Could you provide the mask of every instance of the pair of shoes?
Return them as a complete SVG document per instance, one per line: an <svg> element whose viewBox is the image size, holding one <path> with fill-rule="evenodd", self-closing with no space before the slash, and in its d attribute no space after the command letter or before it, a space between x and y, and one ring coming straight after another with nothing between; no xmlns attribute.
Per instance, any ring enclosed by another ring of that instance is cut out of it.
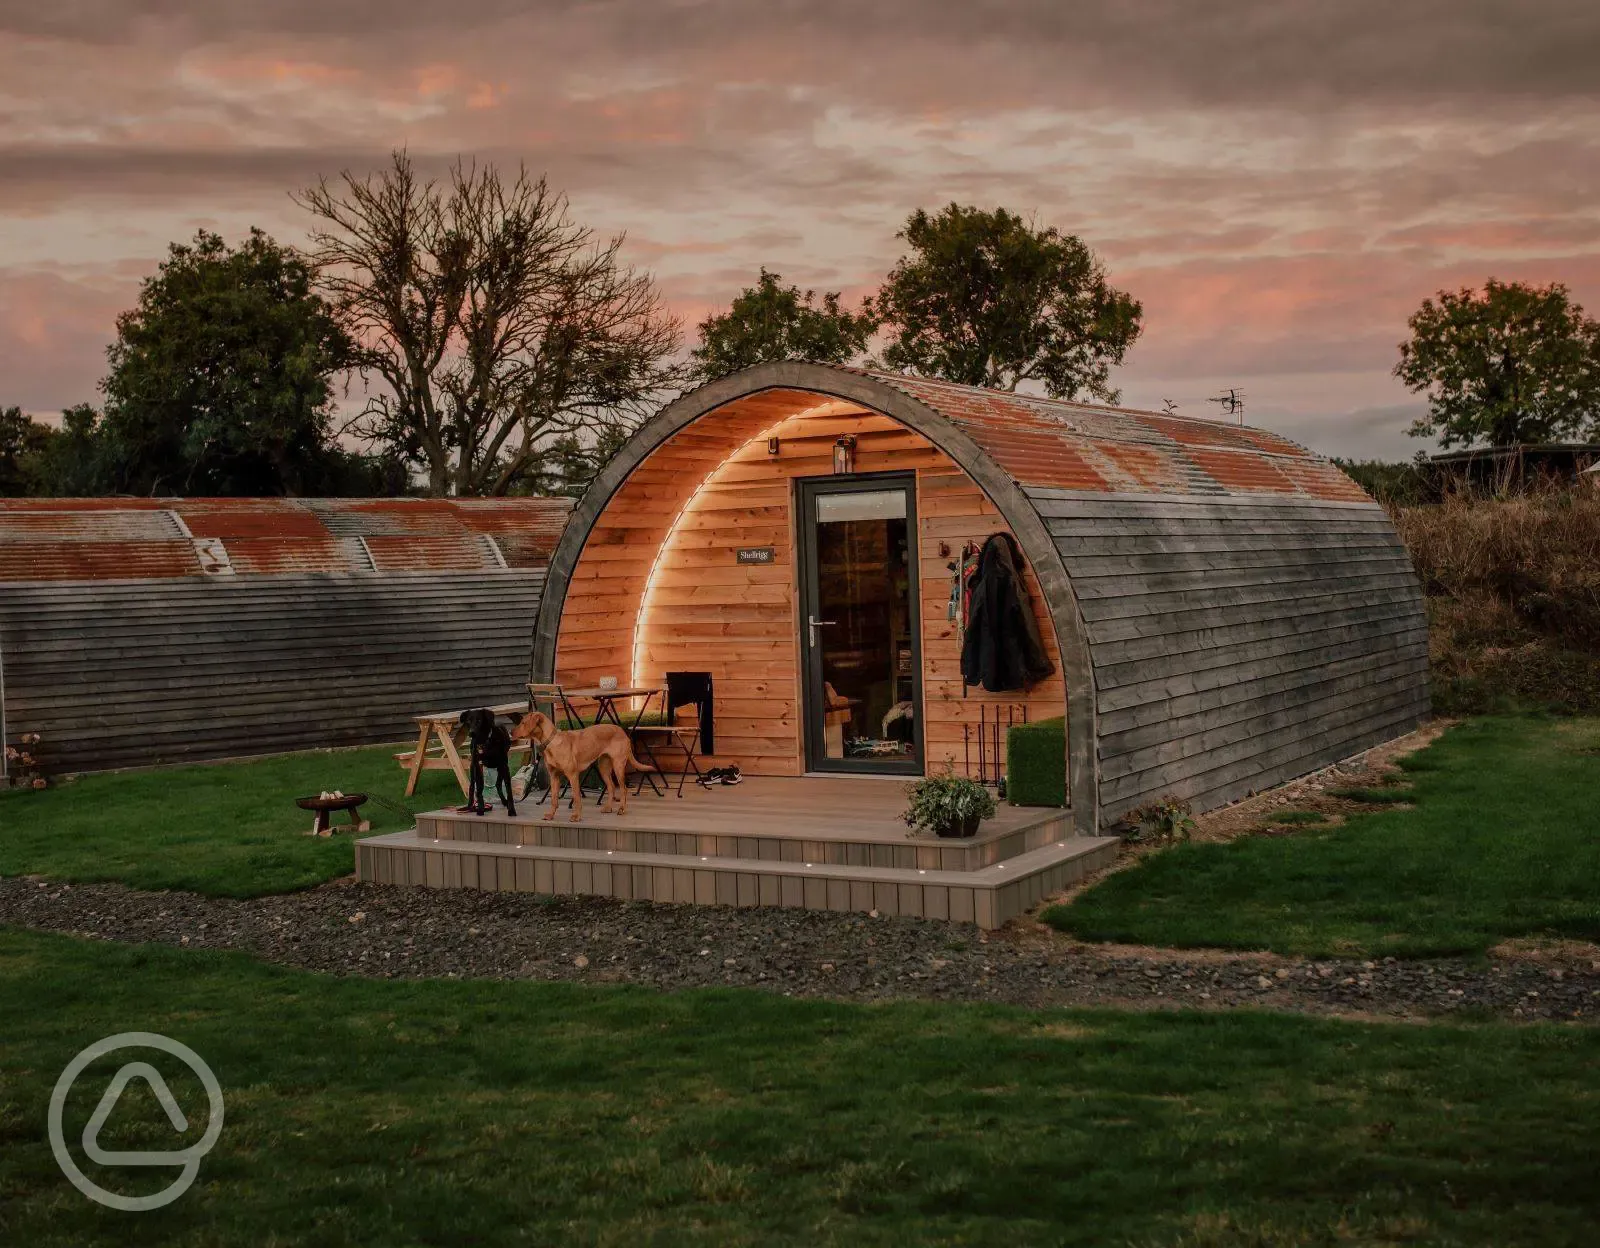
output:
<svg viewBox="0 0 1600 1248"><path fill-rule="evenodd" d="M724 767L714 767L708 770L700 776L697 782L703 787L709 788L718 785L736 785L742 782L742 776L737 765L731 765Z"/></svg>

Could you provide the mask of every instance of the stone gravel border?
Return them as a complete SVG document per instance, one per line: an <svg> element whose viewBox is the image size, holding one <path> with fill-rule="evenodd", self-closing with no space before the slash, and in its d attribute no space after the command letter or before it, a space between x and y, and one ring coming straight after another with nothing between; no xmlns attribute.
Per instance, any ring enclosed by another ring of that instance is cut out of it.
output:
<svg viewBox="0 0 1600 1248"><path fill-rule="evenodd" d="M1593 1020L1600 1016L1600 961L1557 966L1530 960L1496 962L1464 959L1329 961L1207 951L1139 950L1078 944L1033 924L986 935L971 925L789 909L672 906L594 898L392 888L365 884L335 884L299 893L241 900L14 877L0 879L0 923L105 940L242 950L267 961L334 975L626 982L666 990L714 986L752 987L790 995L855 1000L909 999L1006 1002L1020 1005L1222 1009L1245 1006L1317 1014L1388 1018L1493 1017L1516 1020Z"/></svg>

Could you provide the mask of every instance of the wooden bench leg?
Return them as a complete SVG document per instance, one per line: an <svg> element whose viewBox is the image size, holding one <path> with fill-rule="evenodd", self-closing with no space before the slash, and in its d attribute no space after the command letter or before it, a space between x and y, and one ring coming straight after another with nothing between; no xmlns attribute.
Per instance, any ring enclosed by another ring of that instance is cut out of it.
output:
<svg viewBox="0 0 1600 1248"><path fill-rule="evenodd" d="M445 756L455 774L464 800L469 794L469 782L465 767L455 741L450 733L440 732L440 738Z"/></svg>
<svg viewBox="0 0 1600 1248"><path fill-rule="evenodd" d="M409 798L414 795L420 773L422 769L430 731L429 727L425 725L420 729L417 744L410 765L408 779L403 795Z"/></svg>

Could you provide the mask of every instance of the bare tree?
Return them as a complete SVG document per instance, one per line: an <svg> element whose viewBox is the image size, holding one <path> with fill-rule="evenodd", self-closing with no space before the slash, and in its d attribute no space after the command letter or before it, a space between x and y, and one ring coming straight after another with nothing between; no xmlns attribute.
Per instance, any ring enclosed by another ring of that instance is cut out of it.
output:
<svg viewBox="0 0 1600 1248"><path fill-rule="evenodd" d="M318 219L311 236L320 285L358 347L357 368L380 378L389 392L372 396L349 431L390 448L427 470L430 494L503 494L537 469L553 443L634 424L680 381L680 368L669 361L679 345L679 324L665 313L651 278L619 264L620 236L603 243L568 217L566 200L522 169L510 180L494 167L454 164L446 186L419 177L405 151L396 151L388 168L360 179L346 170L335 185L325 180L294 198Z"/></svg>

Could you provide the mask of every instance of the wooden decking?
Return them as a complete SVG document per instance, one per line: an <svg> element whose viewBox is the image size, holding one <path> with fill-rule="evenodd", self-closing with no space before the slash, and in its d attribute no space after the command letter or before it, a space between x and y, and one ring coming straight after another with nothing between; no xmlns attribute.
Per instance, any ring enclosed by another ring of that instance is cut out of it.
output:
<svg viewBox="0 0 1600 1248"><path fill-rule="evenodd" d="M904 804L903 783L879 779L754 777L738 786L685 790L684 797L643 795L632 799L627 816L599 814L598 803L586 802L582 823L571 823L565 800L555 821L542 820L548 806L520 806L516 819L496 810L481 818L445 810L421 815L414 831L365 839L357 844L358 877L380 883L595 895L652 901L859 910L1000 925L1114 857L1116 839L1075 836L1069 811L1005 806L969 841L910 835L899 816Z"/></svg>

